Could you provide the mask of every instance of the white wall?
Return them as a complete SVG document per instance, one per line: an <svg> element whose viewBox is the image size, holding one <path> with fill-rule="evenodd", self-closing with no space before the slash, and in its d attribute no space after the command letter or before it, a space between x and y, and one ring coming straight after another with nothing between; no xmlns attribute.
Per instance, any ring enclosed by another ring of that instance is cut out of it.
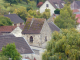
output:
<svg viewBox="0 0 80 60"><path fill-rule="evenodd" d="M11 33L17 37L22 37L22 33L21 35L22 30L18 27L16 27Z"/></svg>
<svg viewBox="0 0 80 60"><path fill-rule="evenodd" d="M51 5L49 1L46 1L40 8L40 13L43 13L44 12L46 8L48 9L51 9L50 10L51 16L54 12L55 8ZM47 4L50 6L47 8L46 5Z"/></svg>

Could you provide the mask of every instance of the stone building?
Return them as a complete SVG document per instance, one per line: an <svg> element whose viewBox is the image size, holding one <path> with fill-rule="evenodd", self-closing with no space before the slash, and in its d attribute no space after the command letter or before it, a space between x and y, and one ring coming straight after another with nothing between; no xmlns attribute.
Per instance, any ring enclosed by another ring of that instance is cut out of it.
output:
<svg viewBox="0 0 80 60"><path fill-rule="evenodd" d="M26 23L22 32L23 36L27 41L30 45L37 46L41 47L43 43L44 44L47 40L48 42L51 38L51 34L54 32L52 31L59 31L60 29L52 22L47 22L46 19L41 18L43 19L37 18L31 18L27 19Z"/></svg>

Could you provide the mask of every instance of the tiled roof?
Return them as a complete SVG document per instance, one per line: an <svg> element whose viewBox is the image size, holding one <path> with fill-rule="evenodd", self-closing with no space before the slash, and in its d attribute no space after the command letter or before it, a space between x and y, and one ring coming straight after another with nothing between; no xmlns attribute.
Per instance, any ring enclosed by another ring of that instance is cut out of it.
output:
<svg viewBox="0 0 80 60"><path fill-rule="evenodd" d="M60 28L56 26L53 22L48 22L48 24L52 32L55 31L60 31Z"/></svg>
<svg viewBox="0 0 80 60"><path fill-rule="evenodd" d="M57 7L55 4L59 5L59 8L63 8L64 6L61 4L65 2L61 0L48 0L52 5L54 8L58 8Z"/></svg>
<svg viewBox="0 0 80 60"><path fill-rule="evenodd" d="M71 9L80 9L80 1L73 1L73 3L71 5Z"/></svg>
<svg viewBox="0 0 80 60"><path fill-rule="evenodd" d="M79 12L79 10L78 9L74 9L73 12L76 13L74 12Z"/></svg>
<svg viewBox="0 0 80 60"><path fill-rule="evenodd" d="M9 33L13 31L16 27L17 26L0 26L0 32L3 33Z"/></svg>
<svg viewBox="0 0 80 60"><path fill-rule="evenodd" d="M29 54L33 53L33 52L28 44L25 40L24 38L20 37L10 37L12 38L8 37L0 37L0 50L1 50L3 46L7 45L9 43L15 43L16 47L16 48L20 54Z"/></svg>
<svg viewBox="0 0 80 60"><path fill-rule="evenodd" d="M80 14L78 14L77 13L76 18L78 18L77 23L80 23Z"/></svg>
<svg viewBox="0 0 80 60"><path fill-rule="evenodd" d="M7 34L9 35L0 35L0 37L16 37L12 34Z"/></svg>
<svg viewBox="0 0 80 60"><path fill-rule="evenodd" d="M44 23L45 19L41 18L32 18L34 19L31 18L27 20L24 28L22 32L22 34L39 34L41 30Z"/></svg>
<svg viewBox="0 0 80 60"><path fill-rule="evenodd" d="M25 25L21 25L19 26L23 31L24 26Z"/></svg>
<svg viewBox="0 0 80 60"><path fill-rule="evenodd" d="M23 23L24 22L18 15L14 14L10 14L8 15L3 15L6 17L10 18L13 23L15 24L19 23Z"/></svg>

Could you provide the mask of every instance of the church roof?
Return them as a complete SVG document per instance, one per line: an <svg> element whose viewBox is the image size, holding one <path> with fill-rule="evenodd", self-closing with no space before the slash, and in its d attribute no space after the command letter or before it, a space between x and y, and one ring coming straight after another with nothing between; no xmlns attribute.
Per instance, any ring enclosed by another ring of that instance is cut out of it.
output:
<svg viewBox="0 0 80 60"><path fill-rule="evenodd" d="M39 34L41 30L44 23L45 19L41 18L32 18L34 19L30 18L28 19L27 19L26 23L22 32L22 34Z"/></svg>
<svg viewBox="0 0 80 60"><path fill-rule="evenodd" d="M56 26L53 22L48 22L48 24L52 32L55 31L60 31L60 28Z"/></svg>
<svg viewBox="0 0 80 60"><path fill-rule="evenodd" d="M16 47L16 48L20 54L32 54L33 52L30 47L26 41L23 37L7 37L3 36L5 37L0 37L0 49L1 51L2 47L10 43L15 43Z"/></svg>
<svg viewBox="0 0 80 60"><path fill-rule="evenodd" d="M55 4L59 5L59 8L63 8L64 6L61 4L65 2L61 0L48 0L52 5L54 8L58 8Z"/></svg>

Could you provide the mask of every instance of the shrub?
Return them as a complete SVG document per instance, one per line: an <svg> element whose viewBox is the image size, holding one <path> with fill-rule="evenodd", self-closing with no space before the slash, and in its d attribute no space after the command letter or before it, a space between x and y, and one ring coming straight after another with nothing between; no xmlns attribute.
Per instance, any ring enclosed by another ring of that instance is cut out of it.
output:
<svg viewBox="0 0 80 60"><path fill-rule="evenodd" d="M56 14L60 14L60 10L58 9L57 9L53 12Z"/></svg>

